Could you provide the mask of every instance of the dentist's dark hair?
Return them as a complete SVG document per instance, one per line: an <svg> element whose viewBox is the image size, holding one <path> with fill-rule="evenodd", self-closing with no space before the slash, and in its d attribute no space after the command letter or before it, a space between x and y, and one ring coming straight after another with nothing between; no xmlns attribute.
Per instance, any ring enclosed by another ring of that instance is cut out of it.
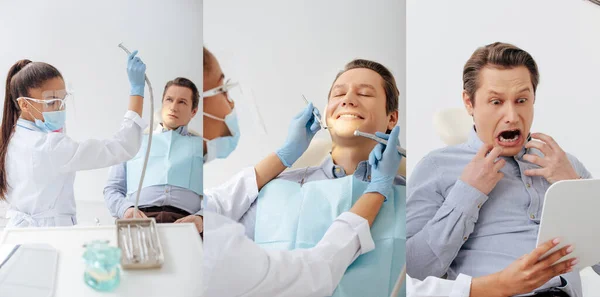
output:
<svg viewBox="0 0 600 297"><path fill-rule="evenodd" d="M497 42L478 48L471 56L464 66L463 71L463 88L469 97L472 105L475 106L475 94L480 85L479 77L481 70L485 68L506 69L511 69L523 66L527 68L529 72L534 94L535 95L540 78L538 67L532 56L524 50L511 44L499 42Z"/></svg>
<svg viewBox="0 0 600 297"><path fill-rule="evenodd" d="M18 97L30 97L29 90L40 87L47 81L54 78L62 78L61 73L54 67L46 63L40 62L35 62L25 59L17 62L11 67L7 74L2 123L0 129L0 200L6 200L6 195L9 187L7 179L6 164L7 153L10 140L14 132L17 121L20 116L21 111L17 101Z"/></svg>
<svg viewBox="0 0 600 297"><path fill-rule="evenodd" d="M192 98L190 98L192 101L192 110L196 109L198 107L199 103L199 91L195 84L190 80L186 78L180 77L175 78L175 79L168 82L167 83L164 89L163 96L163 100L162 98L163 102L167 91L169 87L174 86L178 86L187 88L191 90L192 92Z"/></svg>
<svg viewBox="0 0 600 297"><path fill-rule="evenodd" d="M383 80L383 86L386 97L386 114L388 115L395 111L397 111L399 107L399 91L394 77L390 70L381 64L373 61L362 59L355 59L345 65L344 69L337 74L334 80L334 84L341 75L350 70L360 68L369 69L379 74ZM334 85L333 83L329 91L328 98L330 97ZM392 130L387 130L388 135Z"/></svg>

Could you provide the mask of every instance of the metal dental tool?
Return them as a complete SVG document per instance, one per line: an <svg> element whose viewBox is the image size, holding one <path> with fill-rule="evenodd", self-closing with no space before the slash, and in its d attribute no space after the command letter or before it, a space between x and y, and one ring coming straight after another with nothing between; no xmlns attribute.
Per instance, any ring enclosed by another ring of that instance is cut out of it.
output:
<svg viewBox="0 0 600 297"><path fill-rule="evenodd" d="M313 114L317 122L318 122L322 129L328 129L328 127L324 125L317 113L315 109L313 109ZM309 102L303 94L302 96L304 100L307 105L309 104Z"/></svg>
<svg viewBox="0 0 600 297"><path fill-rule="evenodd" d="M388 144L388 141L373 134L362 132L358 130L355 130L354 135L356 136L360 136L368 138L373 140L379 143L386 145ZM405 157L406 157L406 150L400 146L397 146L397 149L400 154Z"/></svg>

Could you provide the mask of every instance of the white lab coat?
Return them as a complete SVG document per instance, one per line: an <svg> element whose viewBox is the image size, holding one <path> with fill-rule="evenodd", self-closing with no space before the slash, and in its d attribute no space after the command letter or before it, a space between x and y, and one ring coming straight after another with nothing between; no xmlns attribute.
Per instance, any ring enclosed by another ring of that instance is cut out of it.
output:
<svg viewBox="0 0 600 297"><path fill-rule="evenodd" d="M74 196L75 171L103 168L124 162L134 157L140 148L142 131L147 126L137 113L127 110L120 129L111 139L105 140L92 139L81 142L76 142L63 133L44 133L31 122L24 120L19 120L15 131L8 145L6 168L8 186L7 199L9 207L6 215L10 218L7 227L47 226L68 226L76 224L76 210Z"/></svg>
<svg viewBox="0 0 600 297"><path fill-rule="evenodd" d="M205 297L254 296L317 296L321 297L332 295L347 268L357 257L374 249L374 244L367 220L353 213L345 212L336 219L319 243L313 248L288 251L265 250L246 236L244 226L238 222L248 210L258 195L254 168L246 168L224 184L216 188L205 190L204 198L206 202L204 217L204 274Z"/></svg>
<svg viewBox="0 0 600 297"><path fill-rule="evenodd" d="M414 279L407 275L407 297L469 297L470 293L471 277L460 273L456 280L453 281L430 276L423 281L416 279Z"/></svg>
<svg viewBox="0 0 600 297"><path fill-rule="evenodd" d="M204 215L204 297L245 297L258 296L298 297L309 296L322 297L332 295L348 266L359 256L374 249L374 245L367 220L353 213L345 212L336 219L316 246L310 249L284 250L265 250L251 240L245 235L243 226L226 217L205 210Z"/></svg>

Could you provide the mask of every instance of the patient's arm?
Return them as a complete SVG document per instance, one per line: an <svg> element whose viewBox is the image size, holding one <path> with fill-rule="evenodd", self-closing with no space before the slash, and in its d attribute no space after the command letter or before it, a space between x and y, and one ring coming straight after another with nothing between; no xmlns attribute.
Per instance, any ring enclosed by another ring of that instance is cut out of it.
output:
<svg viewBox="0 0 600 297"><path fill-rule="evenodd" d="M113 217L122 218L127 209L133 206L133 204L127 201L127 186L126 163L120 163L122 164L115 165L110 168L108 181L104 189L104 196L106 205Z"/></svg>
<svg viewBox="0 0 600 297"><path fill-rule="evenodd" d="M286 167L275 153L272 153L258 163L255 167L256 179L257 187L260 192L263 186L272 180L284 171Z"/></svg>
<svg viewBox="0 0 600 297"><path fill-rule="evenodd" d="M456 182L445 198L442 194L444 185L437 184L443 174L430 157L425 157L414 169L407 185L406 227L407 237L406 248L407 270L408 274L417 279L424 279L428 276L442 277L446 272L463 245L473 231L479 215L479 206L487 200L488 196L460 180Z"/></svg>

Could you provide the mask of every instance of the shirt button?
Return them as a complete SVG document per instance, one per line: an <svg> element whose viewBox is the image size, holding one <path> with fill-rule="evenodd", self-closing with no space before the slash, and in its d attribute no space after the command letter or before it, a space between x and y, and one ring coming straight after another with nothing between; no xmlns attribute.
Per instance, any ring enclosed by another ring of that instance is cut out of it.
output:
<svg viewBox="0 0 600 297"><path fill-rule="evenodd" d="M165 189L165 193L169 193L169 189Z"/></svg>
<svg viewBox="0 0 600 297"><path fill-rule="evenodd" d="M479 208L481 208L482 204L480 203L476 206Z"/></svg>
<svg viewBox="0 0 600 297"><path fill-rule="evenodd" d="M467 237L464 237L463 240L466 241L467 239Z"/></svg>
<svg viewBox="0 0 600 297"><path fill-rule="evenodd" d="M532 186L530 185L532 184L528 183L526 184L527 188L530 188Z"/></svg>
<svg viewBox="0 0 600 297"><path fill-rule="evenodd" d="M533 214L531 214L530 217L531 219L535 219L535 215Z"/></svg>
<svg viewBox="0 0 600 297"><path fill-rule="evenodd" d="M369 174L367 177L368 180L371 180L371 176Z"/></svg>

